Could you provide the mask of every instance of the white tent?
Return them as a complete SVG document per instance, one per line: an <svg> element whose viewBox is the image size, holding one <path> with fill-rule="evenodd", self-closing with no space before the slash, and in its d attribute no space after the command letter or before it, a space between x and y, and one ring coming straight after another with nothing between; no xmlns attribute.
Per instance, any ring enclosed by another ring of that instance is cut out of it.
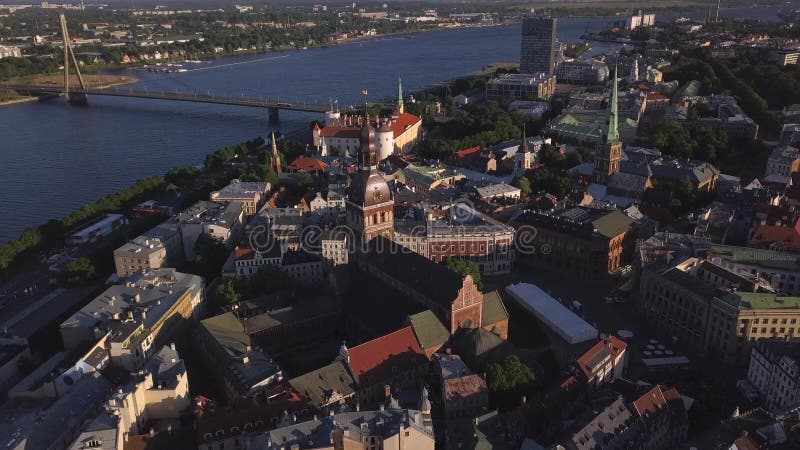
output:
<svg viewBox="0 0 800 450"><path fill-rule="evenodd" d="M518 283L506 286L506 292L524 308L533 314L566 341L571 344L575 344L594 339L598 337L598 331L544 291L535 285L527 283Z"/></svg>

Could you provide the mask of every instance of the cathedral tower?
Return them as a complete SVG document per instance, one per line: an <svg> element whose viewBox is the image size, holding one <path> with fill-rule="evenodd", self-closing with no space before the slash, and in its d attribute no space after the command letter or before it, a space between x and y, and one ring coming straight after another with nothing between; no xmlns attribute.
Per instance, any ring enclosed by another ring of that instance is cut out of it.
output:
<svg viewBox="0 0 800 450"><path fill-rule="evenodd" d="M347 224L354 231L356 239L361 240L362 244L367 244L377 236L382 235L392 239L394 234L393 219L394 200L390 189L386 181L378 171L378 157L376 149L376 130L370 125L368 117L361 129L360 146L358 152L358 172L352 181L348 191L348 198L346 202Z"/></svg>

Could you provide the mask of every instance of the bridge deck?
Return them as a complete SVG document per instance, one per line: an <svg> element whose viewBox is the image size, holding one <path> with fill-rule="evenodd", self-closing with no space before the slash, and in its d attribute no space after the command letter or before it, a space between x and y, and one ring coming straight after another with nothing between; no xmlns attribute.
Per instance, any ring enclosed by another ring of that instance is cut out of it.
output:
<svg viewBox="0 0 800 450"><path fill-rule="evenodd" d="M125 89L115 87L107 88L70 89L70 93L90 95L108 96L179 101L237 106L266 108L305 112L324 113L330 108L324 105L300 102L281 101L264 98L220 96L207 94L170 92L159 90L154 91ZM63 95L63 89L59 86L33 86L5 85L6 90L12 90L24 95L41 96Z"/></svg>

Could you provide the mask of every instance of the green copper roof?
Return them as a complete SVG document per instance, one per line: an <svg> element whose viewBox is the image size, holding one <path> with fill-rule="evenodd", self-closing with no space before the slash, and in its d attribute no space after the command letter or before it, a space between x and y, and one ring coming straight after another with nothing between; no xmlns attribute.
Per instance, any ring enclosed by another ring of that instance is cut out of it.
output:
<svg viewBox="0 0 800 450"><path fill-rule="evenodd" d="M615 65L613 85L610 102L610 109L607 124L606 144L610 144L619 142L618 123L618 75L616 66Z"/></svg>
<svg viewBox="0 0 800 450"><path fill-rule="evenodd" d="M725 302L740 309L795 309L800 308L800 297L780 296L775 294L767 293L735 292L726 295L721 298Z"/></svg>
<svg viewBox="0 0 800 450"><path fill-rule="evenodd" d="M416 336L423 349L429 349L435 346L444 344L450 338L450 334L441 322L430 309L425 311L415 314L409 316L409 320Z"/></svg>

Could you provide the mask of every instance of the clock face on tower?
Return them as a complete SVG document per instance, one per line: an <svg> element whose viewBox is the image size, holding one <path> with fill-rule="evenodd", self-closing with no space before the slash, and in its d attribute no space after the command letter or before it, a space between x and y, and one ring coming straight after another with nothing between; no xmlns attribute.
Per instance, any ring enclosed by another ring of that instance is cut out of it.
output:
<svg viewBox="0 0 800 450"><path fill-rule="evenodd" d="M383 197L382 193L378 190L377 190L373 193L373 197L375 201L380 201L384 198Z"/></svg>

